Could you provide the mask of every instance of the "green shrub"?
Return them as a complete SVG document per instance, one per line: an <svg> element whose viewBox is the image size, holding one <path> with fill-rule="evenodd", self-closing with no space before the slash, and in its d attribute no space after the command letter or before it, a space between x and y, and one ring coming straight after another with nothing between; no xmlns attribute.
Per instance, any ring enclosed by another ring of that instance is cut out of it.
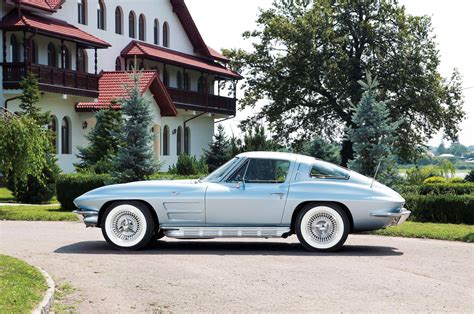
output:
<svg viewBox="0 0 474 314"><path fill-rule="evenodd" d="M418 191L419 195L427 195L432 194L437 195L442 194L463 195L470 194L474 192L474 184L470 183L438 183L434 184L426 184L419 186Z"/></svg>
<svg viewBox="0 0 474 314"><path fill-rule="evenodd" d="M68 174L60 175L57 181L56 189L57 193L57 199L61 204L62 208L69 210L75 210L76 208L74 204L73 205L73 200L79 196L89 191L94 189L105 185L111 183L112 179L110 175L105 174L83 173L77 173L73 174Z"/></svg>
<svg viewBox="0 0 474 314"><path fill-rule="evenodd" d="M168 173L167 173L157 173L149 177L149 180L179 180L194 179L198 179L202 177L206 176L206 174L185 175L172 174Z"/></svg>
<svg viewBox="0 0 474 314"><path fill-rule="evenodd" d="M467 182L474 182L474 169L473 169L465 176L464 180Z"/></svg>
<svg viewBox="0 0 474 314"><path fill-rule="evenodd" d="M442 174L441 170L436 166L428 165L430 166L418 167L414 167L407 169L406 174L406 182L410 185L421 184L426 179L430 177L437 176L441 176Z"/></svg>
<svg viewBox="0 0 474 314"><path fill-rule="evenodd" d="M406 207L413 212L410 216L410 220L421 222L448 223L461 224L474 224L474 195L451 195L447 194L437 195L415 195L411 194L406 196Z"/></svg>
<svg viewBox="0 0 474 314"><path fill-rule="evenodd" d="M409 194L419 194L420 186L421 185L396 185L392 188L400 194L404 195Z"/></svg>
<svg viewBox="0 0 474 314"><path fill-rule="evenodd" d="M455 177L448 179L448 182L451 183L463 183L466 181L463 179L458 177Z"/></svg>
<svg viewBox="0 0 474 314"><path fill-rule="evenodd" d="M186 176L191 175L195 175L205 173L209 172L208 171L207 165L204 158L198 159L194 156L190 156L185 154L181 154L178 158L176 165L171 166L169 170L169 174L176 174Z"/></svg>
<svg viewBox="0 0 474 314"><path fill-rule="evenodd" d="M440 183L445 183L446 181L447 180L443 177L437 176L433 176L428 178L423 181L423 184Z"/></svg>

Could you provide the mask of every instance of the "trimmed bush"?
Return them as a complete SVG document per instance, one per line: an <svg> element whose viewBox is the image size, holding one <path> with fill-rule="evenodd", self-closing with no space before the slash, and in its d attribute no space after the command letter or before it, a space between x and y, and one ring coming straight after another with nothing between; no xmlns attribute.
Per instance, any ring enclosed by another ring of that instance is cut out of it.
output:
<svg viewBox="0 0 474 314"><path fill-rule="evenodd" d="M201 174L208 172L208 168L204 158L198 159L194 156L190 156L185 154L181 154L178 158L176 165L171 166L168 172L170 174L176 174L184 176Z"/></svg>
<svg viewBox="0 0 474 314"><path fill-rule="evenodd" d="M438 183L445 183L446 181L447 180L443 177L437 176L433 176L428 178L423 181L423 184Z"/></svg>
<svg viewBox="0 0 474 314"><path fill-rule="evenodd" d="M464 183L465 181L465 180L459 177L455 177L448 179L448 182L451 183Z"/></svg>
<svg viewBox="0 0 474 314"><path fill-rule="evenodd" d="M206 174L186 175L182 175L166 173L157 173L149 177L149 180L179 180L194 179L198 179L202 177L206 176Z"/></svg>
<svg viewBox="0 0 474 314"><path fill-rule="evenodd" d="M474 195L451 195L447 194L437 195L415 195L411 194L406 196L406 207L413 212L410 216L410 220L421 222L448 223L461 224L474 224Z"/></svg>
<svg viewBox="0 0 474 314"><path fill-rule="evenodd" d="M424 184L419 187L419 195L438 195L442 194L463 195L470 194L474 192L474 184L470 183L439 183L435 184Z"/></svg>
<svg viewBox="0 0 474 314"><path fill-rule="evenodd" d="M76 173L72 174L68 174L60 175L57 181L56 186L57 198L63 208L67 210L75 210L76 208L73 202L74 199L83 194L89 191L94 189L108 184L112 182L111 176L106 174L82 173Z"/></svg>

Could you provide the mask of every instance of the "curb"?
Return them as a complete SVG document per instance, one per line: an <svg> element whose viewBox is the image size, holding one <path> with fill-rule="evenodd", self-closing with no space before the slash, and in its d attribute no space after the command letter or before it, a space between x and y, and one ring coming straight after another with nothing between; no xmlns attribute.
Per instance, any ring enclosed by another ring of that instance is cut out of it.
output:
<svg viewBox="0 0 474 314"><path fill-rule="evenodd" d="M32 311L32 313L37 314L45 314L49 313L52 307L54 299L55 284L53 280L49 274L45 271L39 267L36 267L42 274L46 281L48 288L42 300L38 306Z"/></svg>

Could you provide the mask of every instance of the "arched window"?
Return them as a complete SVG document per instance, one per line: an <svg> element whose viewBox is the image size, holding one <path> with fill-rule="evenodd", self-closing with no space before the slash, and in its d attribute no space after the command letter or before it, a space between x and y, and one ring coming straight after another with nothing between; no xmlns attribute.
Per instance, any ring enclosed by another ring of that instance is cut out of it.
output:
<svg viewBox="0 0 474 314"><path fill-rule="evenodd" d="M182 128L180 125L177 129L177 155L179 156L182 152Z"/></svg>
<svg viewBox="0 0 474 314"><path fill-rule="evenodd" d="M37 64L38 62L38 50L37 43L33 40L31 40L31 50L30 55L31 61L33 64Z"/></svg>
<svg viewBox="0 0 474 314"><path fill-rule="evenodd" d="M87 1L85 0L77 0L78 16L78 23L86 25L87 23L86 15L87 9Z"/></svg>
<svg viewBox="0 0 474 314"><path fill-rule="evenodd" d="M117 57L116 59L115 66L115 70L117 71L121 71L122 69L122 67L120 57Z"/></svg>
<svg viewBox="0 0 474 314"><path fill-rule="evenodd" d="M182 75L180 71L177 71L177 87L178 89L182 89L183 88L183 84Z"/></svg>
<svg viewBox="0 0 474 314"><path fill-rule="evenodd" d="M87 55L84 49L78 49L77 54L77 71L80 72L86 72L87 68Z"/></svg>
<svg viewBox="0 0 474 314"><path fill-rule="evenodd" d="M64 66L65 69L71 69L71 57L68 48L65 46L63 46L63 50Z"/></svg>
<svg viewBox="0 0 474 314"><path fill-rule="evenodd" d="M103 0L99 0L98 2L97 11L97 25L98 29L106 30L106 16L105 5Z"/></svg>
<svg viewBox="0 0 474 314"><path fill-rule="evenodd" d="M168 23L166 21L163 25L163 46L165 47L169 47L169 32L170 32Z"/></svg>
<svg viewBox="0 0 474 314"><path fill-rule="evenodd" d="M184 75L184 89L186 90L190 90L190 78L187 72L185 72Z"/></svg>
<svg viewBox="0 0 474 314"><path fill-rule="evenodd" d="M129 37L132 38L136 38L136 31L135 33L136 27L136 17L134 12L132 11L130 11L128 21L129 19Z"/></svg>
<svg viewBox="0 0 474 314"><path fill-rule="evenodd" d="M61 130L61 153L64 154L71 154L71 130L70 121L68 117L64 117L62 121Z"/></svg>
<svg viewBox="0 0 474 314"><path fill-rule="evenodd" d="M57 120L56 116L52 115L51 118L51 120L48 126L48 128L52 134L52 139L51 139L53 147L54 147L54 151L56 154L58 153L57 148Z"/></svg>
<svg viewBox="0 0 474 314"><path fill-rule="evenodd" d="M199 77L198 84L198 92L203 93L204 91L204 85L205 87L204 81L204 77L202 75Z"/></svg>
<svg viewBox="0 0 474 314"><path fill-rule="evenodd" d="M139 19L139 40L145 41L146 39L146 20L144 15L142 14L140 14Z"/></svg>
<svg viewBox="0 0 474 314"><path fill-rule="evenodd" d="M155 19L154 22L154 43L155 45L159 45L159 23L158 19Z"/></svg>
<svg viewBox="0 0 474 314"><path fill-rule="evenodd" d="M190 154L190 148L191 142L190 138L191 134L190 133L190 129L189 127L185 127L184 132L184 153L188 155Z"/></svg>
<svg viewBox="0 0 474 314"><path fill-rule="evenodd" d="M168 87L169 85L170 78L169 75L168 70L167 72L166 67L163 71L163 84Z"/></svg>
<svg viewBox="0 0 474 314"><path fill-rule="evenodd" d="M118 34L123 34L123 15L121 7L117 6L115 10L115 33Z"/></svg>
<svg viewBox="0 0 474 314"><path fill-rule="evenodd" d="M166 124L163 129L163 155L167 156L168 154L169 156L169 140L170 142L169 135L169 128Z"/></svg>
<svg viewBox="0 0 474 314"><path fill-rule="evenodd" d="M20 46L18 43L16 36L13 34L12 33L10 40L11 60L13 63L20 62L20 54L21 56L20 50Z"/></svg>
<svg viewBox="0 0 474 314"><path fill-rule="evenodd" d="M55 67L57 67L57 56L55 47L53 43L49 43L48 46L48 66Z"/></svg>

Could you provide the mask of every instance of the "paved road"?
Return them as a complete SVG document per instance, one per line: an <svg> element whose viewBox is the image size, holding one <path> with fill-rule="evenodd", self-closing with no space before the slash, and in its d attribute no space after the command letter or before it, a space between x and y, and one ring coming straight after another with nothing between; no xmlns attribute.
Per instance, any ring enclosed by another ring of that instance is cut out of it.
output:
<svg viewBox="0 0 474 314"><path fill-rule="evenodd" d="M70 282L77 290L72 297L78 302L77 310L81 312L144 311L303 311L389 311L394 312L417 311L447 311L474 312L474 244L430 240L351 235L343 250L336 254L311 254L303 251L295 238L250 241L237 239L225 240L178 241L167 239L144 251L128 253L113 250L103 241L100 229L87 229L80 223L34 222L14 222L0 221L0 252L21 258L48 271L57 282Z"/></svg>

